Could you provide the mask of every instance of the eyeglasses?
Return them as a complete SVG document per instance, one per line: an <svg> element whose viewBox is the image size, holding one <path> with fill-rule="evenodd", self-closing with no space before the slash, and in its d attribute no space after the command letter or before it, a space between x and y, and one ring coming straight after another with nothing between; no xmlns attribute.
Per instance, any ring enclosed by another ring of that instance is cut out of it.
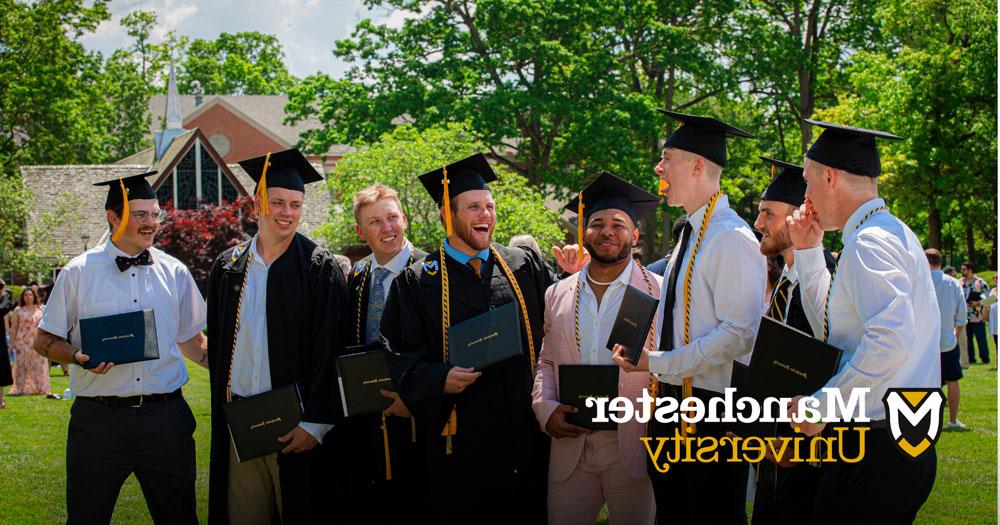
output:
<svg viewBox="0 0 1000 525"><path fill-rule="evenodd" d="M161 222L167 217L167 212L163 210L159 210L155 211L135 211L129 212L132 218L139 222L143 222L148 219L154 222Z"/></svg>

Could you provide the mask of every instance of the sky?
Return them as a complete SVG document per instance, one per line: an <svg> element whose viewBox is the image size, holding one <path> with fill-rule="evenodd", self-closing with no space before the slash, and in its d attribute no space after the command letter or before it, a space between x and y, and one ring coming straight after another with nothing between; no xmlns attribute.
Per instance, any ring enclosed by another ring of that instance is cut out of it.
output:
<svg viewBox="0 0 1000 525"><path fill-rule="evenodd" d="M81 43L89 50L101 51L107 56L116 49L129 45L130 39L119 22L123 16L137 9L156 12L157 24L152 31L151 40L155 43L160 42L171 29L190 38L213 39L223 32L257 31L276 35L284 48L286 65L291 73L300 78L320 71L338 77L348 66L333 56L332 51L336 40L348 37L357 22L368 17L396 26L401 25L404 14L382 10L370 11L359 0L113 0L109 4L111 19L102 23L95 31L80 38Z"/></svg>

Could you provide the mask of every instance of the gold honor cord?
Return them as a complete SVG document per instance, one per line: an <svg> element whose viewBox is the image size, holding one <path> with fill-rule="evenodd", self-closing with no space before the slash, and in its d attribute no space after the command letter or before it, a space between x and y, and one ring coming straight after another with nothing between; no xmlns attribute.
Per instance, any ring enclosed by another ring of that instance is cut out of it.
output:
<svg viewBox="0 0 1000 525"><path fill-rule="evenodd" d="M582 351L580 335L580 331L579 314L580 308L581 286L578 279L575 291L575 326L575 336L578 352ZM638 265L645 281L650 296L654 295L652 284L648 276L646 268L642 265ZM654 337L655 329L655 318L648 334L647 342L651 345Z"/></svg>
<svg viewBox="0 0 1000 525"><path fill-rule="evenodd" d="M770 309L778 314L776 318L779 322L784 323L786 315L784 309L778 308L778 300L779 296L784 299L786 308L789 303L787 294L780 289L788 279L783 276L776 285L773 292L770 304L771 304Z"/></svg>
<svg viewBox="0 0 1000 525"><path fill-rule="evenodd" d="M362 338L361 328L362 310L362 303L361 299L364 295L372 266L374 262L374 254L373 260L366 264L359 291L356 312L356 340L358 345L364 345L365 341ZM388 429L386 421L386 416L383 411L381 421L381 428L383 437L384 455L386 466L385 480L392 480ZM411 442L416 442L416 433L415 422L411 416ZM413 249L411 246L411 252L407 264L408 267L413 264Z"/></svg>
<svg viewBox="0 0 1000 525"><path fill-rule="evenodd" d="M700 227L699 233L692 251L689 264L685 276L683 292L683 338L682 345L688 345L690 341L691 288L696 257L715 207L723 194L721 190L712 196L708 203L707 208ZM682 383L682 398L686 399L693 396L693 383L691 377L684 377ZM694 423L688 423L681 419L681 428L683 438L697 430ZM681 264L682 260L676 263Z"/></svg>
<svg viewBox="0 0 1000 525"><path fill-rule="evenodd" d="M232 348L228 370L226 390L226 401L231 403L232 399L231 388L232 372L237 346L237 339L240 322L242 305L242 301L249 274L250 258L253 254L247 253L248 260L246 262L237 306L235 322L233 333L233 341ZM251 249L249 244L247 250Z"/></svg>
<svg viewBox="0 0 1000 525"><path fill-rule="evenodd" d="M266 186L266 174L270 164L269 160L271 153L267 152L262 170L261 176L258 182L257 193L261 198L261 213L266 216L270 214L269 210L268 197Z"/></svg>
<svg viewBox="0 0 1000 525"><path fill-rule="evenodd" d="M128 194L129 193L124 184L121 178L119 180L123 201L123 209L120 224L112 236L112 241L117 242L124 234L129 221L130 213Z"/></svg>
<svg viewBox="0 0 1000 525"><path fill-rule="evenodd" d="M824 307L823 326L823 340L828 342L829 336L829 308L830 298L832 293L833 283L837 273L836 271L831 277ZM887 206L882 206L868 212L859 222L853 231L859 230L863 224L875 214L881 211L886 211L888 210Z"/></svg>
<svg viewBox="0 0 1000 525"><path fill-rule="evenodd" d="M521 316L528 343L531 377L535 376L536 355L531 325L528 317L526 303L522 292L513 273L496 248L491 244L490 249L511 285L521 309ZM450 326L450 303L449 280L443 244L439 250L440 257L442 314L442 358L444 363L449 362L449 355L447 331ZM446 423L441 435L446 437L446 455L450 455L452 451L452 436L457 433L457 411L453 408Z"/></svg>

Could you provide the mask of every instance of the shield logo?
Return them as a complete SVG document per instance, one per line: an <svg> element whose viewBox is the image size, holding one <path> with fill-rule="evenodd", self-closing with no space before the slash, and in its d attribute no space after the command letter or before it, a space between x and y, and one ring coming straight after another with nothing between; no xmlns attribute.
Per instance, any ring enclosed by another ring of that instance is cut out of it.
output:
<svg viewBox="0 0 1000 525"><path fill-rule="evenodd" d="M944 398L939 388L892 388L887 391L883 399L888 420L889 434L890 438L900 451L912 459L917 459L935 444L942 432L941 419Z"/></svg>
<svg viewBox="0 0 1000 525"><path fill-rule="evenodd" d="M437 274L439 268L438 261L434 260L424 261L422 265L424 270L428 275L433 276Z"/></svg>

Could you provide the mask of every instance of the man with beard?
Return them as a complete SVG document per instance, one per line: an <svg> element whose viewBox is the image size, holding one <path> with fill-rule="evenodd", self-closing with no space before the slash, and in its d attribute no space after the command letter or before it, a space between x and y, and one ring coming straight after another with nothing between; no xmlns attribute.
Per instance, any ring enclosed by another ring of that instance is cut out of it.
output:
<svg viewBox="0 0 1000 525"><path fill-rule="evenodd" d="M937 390L940 386L940 316L930 269L918 237L903 223L892 215L878 193L877 177L882 171L875 138L901 139L888 133L808 120L825 129L806 154L804 177L807 182L807 201L788 218L803 304L813 326L822 327L817 335L843 351L837 373L820 390L812 394L820 406L827 406L830 389L839 389L844 399L859 389L867 389L864 412L871 421L861 443L855 431L839 444L843 457L855 457L863 444L864 456L856 463L836 462L823 464L818 493L811 516L797 516L796 522L843 523L862 515L867 523L911 523L932 489L936 468L936 455L933 443L915 457L897 450L887 430L887 414L883 400L891 388ZM825 230L843 231L843 247L835 277L825 267L821 243ZM791 403L793 423L804 435L813 436L823 431L826 423L801 421L797 396ZM847 416L837 409L836 418Z"/></svg>
<svg viewBox="0 0 1000 525"><path fill-rule="evenodd" d="M695 395L707 406L729 386L734 360L750 352L763 308L766 282L766 262L751 228L732 210L720 188L720 178L726 159L726 136L749 137L753 135L713 118L660 111L684 123L665 142L661 162L656 166L669 206L683 206L689 217L680 241L671 258L661 300L659 352L643 350L637 363L630 363L617 351L614 360L627 371L648 370L659 375L658 397L674 397L678 402ZM745 523L745 495L748 471L745 463L729 462L722 456L716 463L672 463L664 474L661 465L648 464L657 504L657 522L663 522ZM698 423L695 430L687 423L663 423L653 418L647 428L651 438L685 436L696 430L695 436L723 437L733 428L725 423Z"/></svg>
<svg viewBox="0 0 1000 525"><path fill-rule="evenodd" d="M548 493L548 519L551 524L593 524L606 502L612 523L651 524L655 514L652 488L645 466L646 455L641 440L645 426L633 420L622 424L617 429L592 432L567 422L565 415L577 409L559 402L558 368L563 365L613 365L612 354L605 347L614 326L626 290L630 285L655 297L659 296L661 278L632 260L631 251L639 239L638 218L657 206L659 198L606 172L565 207L577 213L582 199L584 215L578 219L585 224L584 246L591 255L591 261L583 270L549 288L545 296L545 330L533 392L533 407L539 424L552 439L550 454ZM616 368L619 378L618 396L636 400L650 384L649 372L626 372ZM651 327L646 342L653 349L655 328Z"/></svg>
<svg viewBox="0 0 1000 525"><path fill-rule="evenodd" d="M793 250L786 220L804 201L806 188L802 167L766 157L759 158L772 165L772 172L780 171L763 193L759 205L759 214L753 226L761 233L760 252L767 257L780 257L785 265L770 297L767 315L776 320L811 335L815 334L804 310L795 267ZM819 467L805 463L793 463L782 458L775 459L769 453L768 460L757 464L758 473L752 519L754 523L796 523L801 516L811 513L819 478ZM828 268L834 272L835 262L827 251Z"/></svg>
<svg viewBox="0 0 1000 525"><path fill-rule="evenodd" d="M212 416L212 433L209 490L209 522L214 523L269 524L276 518L286 523L329 521L330 473L321 471L317 445L322 444L339 409L333 356L342 350L347 328L342 322L347 301L344 277L332 254L296 231L301 218L305 185L323 179L299 151L292 149L239 162L256 184L254 201L259 231L253 238L221 253L210 272L208 291L208 315ZM286 446L279 452L240 462L237 458L225 420L223 404L296 384L304 410L300 423L278 441Z"/></svg>
<svg viewBox="0 0 1000 525"><path fill-rule="evenodd" d="M419 512L413 508L424 504L423 478L426 474L410 413L396 392L382 390L382 395L393 399L393 404L380 413L347 417L338 429L337 453L341 460L340 472L346 501L350 502L342 516L347 522L392 523L408 522L420 523ZM348 311L352 318L350 337L354 352L363 346L367 350L384 349L380 335L380 323L391 284L406 267L424 258L427 254L413 246L405 237L407 220L396 190L377 183L355 193L352 201L357 233L373 252L359 261L350 273L348 284L350 305Z"/></svg>
<svg viewBox="0 0 1000 525"><path fill-rule="evenodd" d="M536 359L543 335L544 292L557 278L531 249L509 248L491 242L496 220L495 203L487 183L497 178L485 156L477 154L420 176L421 183L439 206L448 236L439 248L394 279L380 327L387 343L390 372L404 403L416 419L418 435L423 442L428 466L428 502L433 523L466 523L472 521L535 522L545 514L545 474L548 440L538 429L531 407L531 390ZM521 326L523 353L479 371L450 364L445 335L449 327L515 301Z"/></svg>
<svg viewBox="0 0 1000 525"><path fill-rule="evenodd" d="M208 365L204 334L206 306L190 272L180 261L151 246L164 214L147 179L154 172L98 183L109 188L105 206L111 239L72 259L59 274L38 329L34 349L53 362L78 364L70 369L70 387L77 397L71 409L66 449L67 523L109 523L122 485L133 472L142 488L153 523L197 523L195 495L195 419L180 390L189 378L183 357L204 366ZM159 359L123 364L100 362L93 368L81 368L92 359L81 350L80 320L152 309Z"/></svg>

